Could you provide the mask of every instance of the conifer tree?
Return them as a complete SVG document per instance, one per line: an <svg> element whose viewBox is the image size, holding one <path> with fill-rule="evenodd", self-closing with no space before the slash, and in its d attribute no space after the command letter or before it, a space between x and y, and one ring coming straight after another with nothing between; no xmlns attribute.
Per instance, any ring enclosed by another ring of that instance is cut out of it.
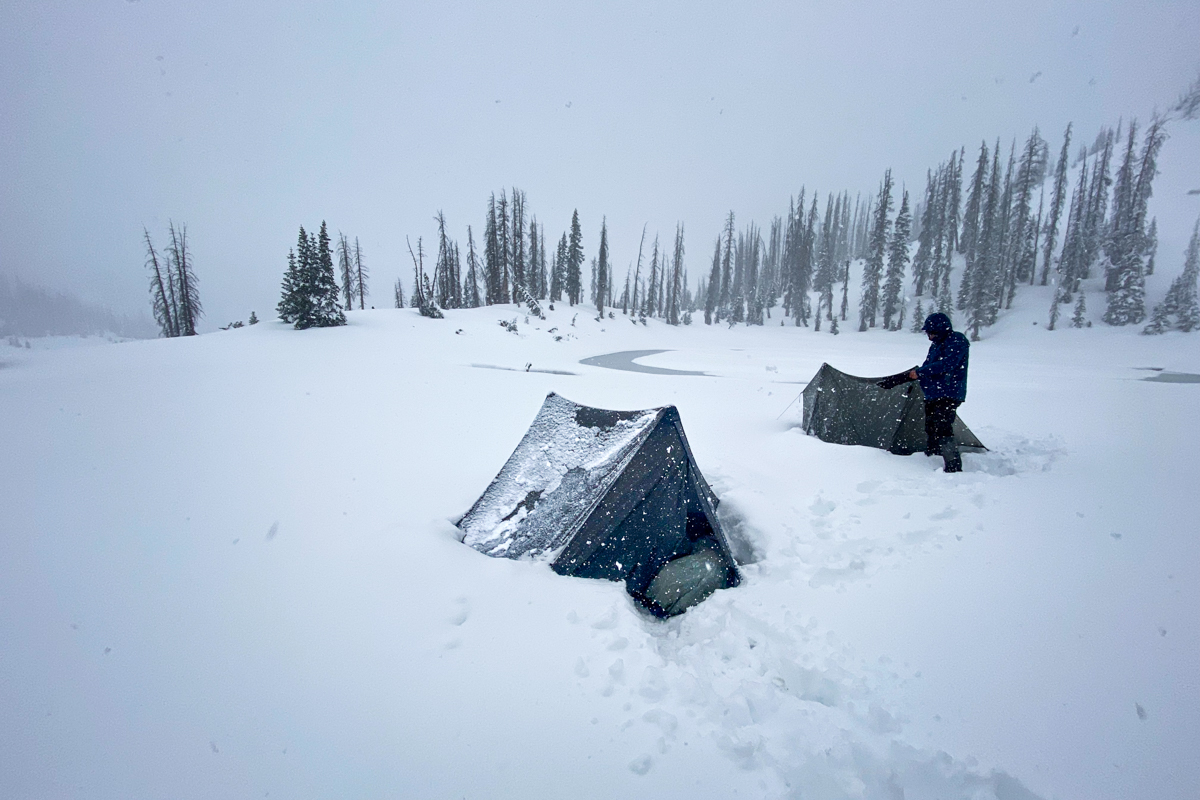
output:
<svg viewBox="0 0 1200 800"><path fill-rule="evenodd" d="M339 269L341 281L341 290L344 308L348 310L352 309L352 304L356 289L354 282L354 272L349 244L346 235L339 231L339 239L337 248Z"/></svg>
<svg viewBox="0 0 1200 800"><path fill-rule="evenodd" d="M730 210L724 230L725 244L721 268L720 292L716 314L716 321L720 322L730 315L732 306L733 256L734 212Z"/></svg>
<svg viewBox="0 0 1200 800"><path fill-rule="evenodd" d="M394 300L395 308L400 309L405 307L403 288L401 279L398 276L394 284Z"/></svg>
<svg viewBox="0 0 1200 800"><path fill-rule="evenodd" d="M1064 134L1064 140L1056 168L1054 185L1049 217L1045 226L1045 240L1043 246L1043 264L1040 285L1047 285L1052 256L1056 243L1061 215L1066 196L1069 149L1071 137L1071 124L1069 123Z"/></svg>
<svg viewBox="0 0 1200 800"><path fill-rule="evenodd" d="M511 223L512 229L509 239L511 251L509 261L511 272L511 299L513 303L521 303L523 299L522 295L528 288L527 268L525 248L525 193L513 186L511 202Z"/></svg>
<svg viewBox="0 0 1200 800"><path fill-rule="evenodd" d="M668 286L668 296L666 314L666 321L672 325L679 325L681 320L681 290L684 280L684 227L682 221L677 226L671 269L671 277Z"/></svg>
<svg viewBox="0 0 1200 800"><path fill-rule="evenodd" d="M642 316L653 318L656 314L659 303L659 297L658 293L660 278L659 241L657 233L652 248L652 254L647 283L643 304Z"/></svg>
<svg viewBox="0 0 1200 800"><path fill-rule="evenodd" d="M310 256L307 273L302 269L306 299L294 324L297 329L346 325L346 318L338 303L339 289L334 272L333 259L326 224L323 220L316 241L310 241L308 250Z"/></svg>
<svg viewBox="0 0 1200 800"><path fill-rule="evenodd" d="M435 291L435 299L438 305L443 308L457 308L458 283L454 267L454 248L446 232L446 221L443 213L440 209L435 217L438 227L438 252L435 264L433 283Z"/></svg>
<svg viewBox="0 0 1200 800"><path fill-rule="evenodd" d="M882 184L871 236L870 248L862 280L862 291L860 299L860 318L859 331L864 332L870 327L875 327L878 311L880 286L888 237L892 182L890 169L887 169Z"/></svg>
<svg viewBox="0 0 1200 800"><path fill-rule="evenodd" d="M277 314L280 320L289 323L295 323L299 310L298 306L300 294L300 288L302 284L295 252L290 249L288 256L288 265L283 278L281 289L281 298L277 306ZM305 237L301 228L301 240L307 241Z"/></svg>
<svg viewBox="0 0 1200 800"><path fill-rule="evenodd" d="M897 314L901 308L901 289L909 258L908 251L911 222L908 200L908 194L906 190L902 193L902 201L895 220L890 243L888 268L883 293L883 327L887 330L893 330L892 325L893 316Z"/></svg>
<svg viewBox="0 0 1200 800"><path fill-rule="evenodd" d="M1072 319L1072 327L1079 329L1085 327L1086 317L1086 293L1081 290L1078 293L1077 299Z"/></svg>
<svg viewBox="0 0 1200 800"><path fill-rule="evenodd" d="M536 298L544 297L541 286L541 266L539 258L539 233L536 216L532 216L529 225L529 263L527 267L527 290Z"/></svg>
<svg viewBox="0 0 1200 800"><path fill-rule="evenodd" d="M1105 246L1109 280L1113 286L1108 293L1108 305L1103 319L1110 325L1139 324L1144 318L1144 257L1146 250L1146 213L1153 179L1157 173L1157 156L1166 136L1161 117L1152 121L1145 135L1140 163L1133 164L1133 139L1136 126L1131 122L1129 140L1113 200L1114 209L1111 230Z"/></svg>
<svg viewBox="0 0 1200 800"><path fill-rule="evenodd" d="M1147 233L1144 245L1145 255L1145 263L1144 274L1147 276L1153 275L1158 244L1157 225L1156 217L1151 219L1150 225Z"/></svg>
<svg viewBox="0 0 1200 800"><path fill-rule="evenodd" d="M512 276L511 272L512 266L510 258L511 251L510 210L509 203L506 193L502 188L497 206L496 227L499 283L496 304L512 302L511 288Z"/></svg>
<svg viewBox="0 0 1200 800"><path fill-rule="evenodd" d="M924 294L926 282L931 278L933 245L933 239L936 234L934 222L934 215L936 204L935 184L932 171L927 171L927 183L924 203L920 217L920 229L917 237L918 247L913 262L913 280L915 292L919 297Z"/></svg>
<svg viewBox="0 0 1200 800"><path fill-rule="evenodd" d="M923 327L925 315L922 304L922 300L918 299L914 312L912 324L910 331L914 333L921 333Z"/></svg>
<svg viewBox="0 0 1200 800"><path fill-rule="evenodd" d="M600 317L604 317L606 297L608 292L609 280L608 246L607 237L606 217L602 217L602 225L596 273L598 289L595 298L596 307Z"/></svg>
<svg viewBox="0 0 1200 800"><path fill-rule="evenodd" d="M485 225L484 258L485 301L488 306L504 301L501 292L501 262L495 196L493 192L489 198Z"/></svg>
<svg viewBox="0 0 1200 800"><path fill-rule="evenodd" d="M711 269L705 293L704 323L709 325L719 320L718 314L721 270L721 237L718 236L715 243Z"/></svg>
<svg viewBox="0 0 1200 800"><path fill-rule="evenodd" d="M1150 322L1142 332L1148 334L1160 334L1169 329L1174 328L1184 332L1200 329L1200 296L1198 296L1198 279L1200 279L1200 219L1196 224L1185 255L1184 267L1181 273L1172 283L1163 301L1155 307Z"/></svg>
<svg viewBox="0 0 1200 800"><path fill-rule="evenodd" d="M967 268L970 269L976 258L982 225L982 217L986 201L989 155L986 141L981 143L981 149L968 193L963 219L962 233L960 239L960 248L966 257Z"/></svg>
<svg viewBox="0 0 1200 800"><path fill-rule="evenodd" d="M1051 305L1047 330L1055 331L1060 314L1059 306L1063 303L1063 291L1061 287L1055 286Z"/></svg>
<svg viewBox="0 0 1200 800"><path fill-rule="evenodd" d="M163 337L172 338L180 335L176 317L176 307L168 293L170 277L163 278L165 271L147 230L143 228L147 251L146 265L152 274L150 279L153 315Z"/></svg>
<svg viewBox="0 0 1200 800"><path fill-rule="evenodd" d="M561 237L556 250L550 278L550 299L552 303L561 301L566 284L566 269L568 248L567 235L564 231Z"/></svg>
<svg viewBox="0 0 1200 800"><path fill-rule="evenodd" d="M353 257L354 283L358 293L360 305L360 310L365 309L365 298L369 293L368 285L369 275L369 271L366 265L358 238L356 236L353 252Z"/></svg>
<svg viewBox="0 0 1200 800"><path fill-rule="evenodd" d="M565 287L570 305L574 305L582 301L582 266L584 258L582 247L582 237L577 208L573 213L567 251L566 276Z"/></svg>
<svg viewBox="0 0 1200 800"><path fill-rule="evenodd" d="M483 305L479 289L479 265L474 243L472 229L468 224L468 249L467 272L464 282L463 294L465 308L477 308Z"/></svg>
<svg viewBox="0 0 1200 800"><path fill-rule="evenodd" d="M1036 126L1023 147L1012 189L1007 249L1008 267L1008 276L1005 307L1011 307L1016 290L1017 282L1031 282L1036 271L1036 249L1030 249L1036 229L1032 205L1034 188L1044 180L1046 168L1045 158L1046 146Z"/></svg>
<svg viewBox="0 0 1200 800"><path fill-rule="evenodd" d="M167 252L169 266L174 275L174 283L177 291L175 316L180 336L189 336L196 335L196 324L203 313L199 297L197 279L194 273L191 257L188 249L186 225L174 226L173 221L169 221L169 236L171 241Z"/></svg>

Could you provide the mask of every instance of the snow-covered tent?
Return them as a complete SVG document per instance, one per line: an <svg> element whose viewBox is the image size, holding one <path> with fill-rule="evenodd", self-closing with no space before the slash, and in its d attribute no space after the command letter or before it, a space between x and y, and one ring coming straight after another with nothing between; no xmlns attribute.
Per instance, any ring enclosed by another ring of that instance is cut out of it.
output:
<svg viewBox="0 0 1200 800"><path fill-rule="evenodd" d="M495 479L458 523L465 543L489 556L514 558L542 555L551 559L551 568L563 575L624 581L628 593L656 615L667 616L680 613L720 589L738 585L740 578L730 543L715 512L718 500L697 468L675 406L635 411L614 411L582 406L550 392L525 436Z"/></svg>
<svg viewBox="0 0 1200 800"><path fill-rule="evenodd" d="M864 378L844 373L825 363L803 391L803 427L805 432L831 443L877 447L901 455L924 451L927 443L924 422L924 396L918 381L912 381L890 389L883 389L877 385L884 378ZM953 434L961 452L981 452L987 449L959 417L953 423Z"/></svg>

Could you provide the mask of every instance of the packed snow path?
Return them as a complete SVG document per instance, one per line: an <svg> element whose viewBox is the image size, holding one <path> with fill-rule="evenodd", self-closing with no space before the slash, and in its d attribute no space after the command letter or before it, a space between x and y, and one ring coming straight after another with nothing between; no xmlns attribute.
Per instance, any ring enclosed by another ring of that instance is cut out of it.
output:
<svg viewBox="0 0 1200 800"><path fill-rule="evenodd" d="M1200 780L1200 648L1199 431L1194 422L1197 386L1143 381L1137 365L1200 373L1194 337L1143 337L1110 330L1043 332L1015 313L972 350L969 419L993 451L964 457L964 474L942 475L939 460L823 443L798 431L799 408L778 414L824 360L858 374L888 374L920 360L927 343L907 333L818 334L802 329L569 324L569 315L502 330L490 308L429 321L408 310L351 313L349 328L298 332L274 323L192 338L46 352L12 349L0 378L0 710L0 797L56 798L269 796L584 797L1059 798L1193 797ZM722 499L721 516L754 546L743 584L664 624L639 613L619 585L558 577L543 563L488 558L461 544L451 521L464 512L505 462L550 390L599 407L631 409L676 404L700 467ZM716 381L574 366L589 353L653 348L664 367L721 375Z"/></svg>

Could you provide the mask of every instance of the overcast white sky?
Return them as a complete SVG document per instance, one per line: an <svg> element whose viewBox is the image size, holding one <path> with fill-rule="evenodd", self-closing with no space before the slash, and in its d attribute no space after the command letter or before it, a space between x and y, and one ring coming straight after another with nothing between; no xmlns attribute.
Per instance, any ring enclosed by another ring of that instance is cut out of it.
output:
<svg viewBox="0 0 1200 800"><path fill-rule="evenodd" d="M552 247L578 207L590 261L606 214L618 276L634 257L643 222L669 240L677 220L686 223L689 270L694 278L706 269L713 241L728 210L765 226L799 189L872 191L887 167L918 196L927 171L959 147L1025 136L1036 123L1057 153L1067 121L1076 123L1076 142L1091 141L1099 126L1167 107L1200 72L1200 2L1026 2L566 3L166 2L162 0L4 0L0 16L0 270L122 309L148 309L141 226L162 240L169 218L187 224L207 315L202 329L273 312L287 253L301 224L359 236L372 270L373 303L388 307L395 275L411 276L404 236L433 238L433 214L441 208L465 250L467 224L480 233L489 192L521 186ZM1163 269L1177 273L1200 201L1186 191L1200 186L1200 122L1175 124L1164 152L1156 192Z"/></svg>

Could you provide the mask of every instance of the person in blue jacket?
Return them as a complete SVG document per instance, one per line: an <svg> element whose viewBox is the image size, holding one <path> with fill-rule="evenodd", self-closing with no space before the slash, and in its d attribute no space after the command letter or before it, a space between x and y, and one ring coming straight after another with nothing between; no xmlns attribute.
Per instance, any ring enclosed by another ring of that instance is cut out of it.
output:
<svg viewBox="0 0 1200 800"><path fill-rule="evenodd" d="M931 342L927 356L923 364L909 371L881 381L879 385L884 388L891 388L904 382L919 380L925 400L925 425L927 437L926 455L940 454L944 460L944 472L949 473L962 471L961 457L952 431L957 408L966 398L970 341L962 333L954 331L949 317L942 313L933 313L927 317L922 328Z"/></svg>

